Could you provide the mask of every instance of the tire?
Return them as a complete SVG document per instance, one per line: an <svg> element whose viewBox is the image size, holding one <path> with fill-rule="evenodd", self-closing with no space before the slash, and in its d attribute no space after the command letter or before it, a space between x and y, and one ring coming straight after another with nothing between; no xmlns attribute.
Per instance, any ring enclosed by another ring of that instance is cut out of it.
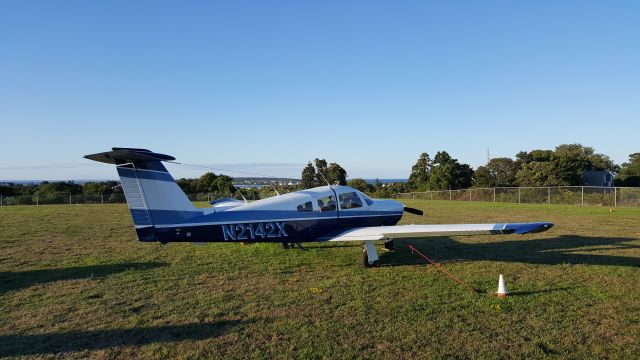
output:
<svg viewBox="0 0 640 360"><path fill-rule="evenodd" d="M371 266L368 261L368 255L366 250L364 250L362 254L362 263L364 268L370 268Z"/></svg>

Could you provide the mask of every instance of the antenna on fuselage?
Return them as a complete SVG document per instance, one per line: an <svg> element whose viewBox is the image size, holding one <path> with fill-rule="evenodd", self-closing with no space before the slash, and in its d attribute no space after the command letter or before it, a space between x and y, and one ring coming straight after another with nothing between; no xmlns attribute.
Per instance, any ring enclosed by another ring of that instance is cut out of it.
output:
<svg viewBox="0 0 640 360"><path fill-rule="evenodd" d="M242 197L246 205L248 203L247 199L246 199L240 190L238 190L239 195Z"/></svg>
<svg viewBox="0 0 640 360"><path fill-rule="evenodd" d="M329 187L330 186L332 185L328 182L328 181L324 176L322 173L323 172L318 171L317 173L319 174Z"/></svg>

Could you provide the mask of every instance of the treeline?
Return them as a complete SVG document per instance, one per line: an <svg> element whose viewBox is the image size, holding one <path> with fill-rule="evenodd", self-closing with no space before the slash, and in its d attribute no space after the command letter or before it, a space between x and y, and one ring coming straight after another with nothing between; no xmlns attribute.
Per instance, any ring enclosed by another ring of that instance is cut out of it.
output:
<svg viewBox="0 0 640 360"><path fill-rule="evenodd" d="M575 144L562 144L551 150L520 151L514 158L495 158L474 170L469 166L452 157L445 151L438 151L433 158L427 153L421 154L412 168L406 183L399 182L383 184L377 180L373 185L358 177L347 181L347 171L335 162L329 163L324 159L309 161L302 171L300 185L288 185L266 186L259 188L236 188L231 177L208 172L198 178L192 179L180 178L177 183L187 195L203 194L203 198L191 200L205 200L218 197L233 197L254 200L298 190L329 184L334 185L348 185L376 197L389 197L401 192L458 189L474 187L573 186L584 185L584 173L588 171L609 171L616 174L614 182L615 186L640 186L640 153L629 154L629 161L617 166L607 155L596 153L593 148ZM4 196L43 196L60 194L81 195L114 195L122 194L122 189L118 181L76 183L72 182L49 182L45 181L39 184L0 184L0 194Z"/></svg>
<svg viewBox="0 0 640 360"><path fill-rule="evenodd" d="M513 187L536 186L580 186L585 184L584 173L590 171L608 171L616 175L614 182L615 186L640 186L640 153L629 154L629 161L617 166L607 155L596 153L593 148L577 144L562 144L551 150L542 150L522 151L516 154L515 158L495 158L474 170L467 164L461 163L444 151L439 151L432 159L428 153L422 153L411 170L407 184L369 184L362 179L349 180L349 185L362 191L377 196L385 197L397 192L440 190L455 190L473 187Z"/></svg>
<svg viewBox="0 0 640 360"><path fill-rule="evenodd" d="M62 195L85 195L89 196L102 195L106 202L117 199L122 200L124 195L119 181L89 182L79 184L72 181L62 182L52 182L44 181L38 184L20 184L12 183L0 184L0 196L18 198L17 204L29 204L35 201L35 197L46 198L52 198ZM301 189L297 186L282 185L270 186L265 186L260 189L253 188L249 189L237 188L233 185L233 179L225 175L217 175L209 171L198 178L189 179L181 178L176 181L183 191L194 200L206 200L225 197L245 198L249 200L255 200Z"/></svg>
<svg viewBox="0 0 640 360"><path fill-rule="evenodd" d="M263 186L259 188L241 188L233 185L233 178L226 175L217 175L211 172L203 174L200 178L189 179L181 178L176 181L183 191L192 197L192 200L207 200L228 197L251 200L256 200L272 196L278 194L286 193L300 189L300 186L290 185L279 185Z"/></svg>
<svg viewBox="0 0 640 360"><path fill-rule="evenodd" d="M64 182L52 182L44 181L38 184L16 184L14 183L0 184L0 194L7 196L46 196L62 194L77 195L103 195L122 194L122 190L118 181L88 182L81 184L76 183L72 181Z"/></svg>
<svg viewBox="0 0 640 360"><path fill-rule="evenodd" d="M615 186L640 186L640 153L629 154L629 162L617 165L607 155L595 153L593 148L583 146L579 144L564 144L558 146L553 150L533 150L529 152L523 151L516 154L515 160L510 158L499 158L491 159L489 163L476 169L474 179L474 185L480 187L513 186L578 186L585 185L584 174L589 171L608 171L616 175L614 182Z"/></svg>

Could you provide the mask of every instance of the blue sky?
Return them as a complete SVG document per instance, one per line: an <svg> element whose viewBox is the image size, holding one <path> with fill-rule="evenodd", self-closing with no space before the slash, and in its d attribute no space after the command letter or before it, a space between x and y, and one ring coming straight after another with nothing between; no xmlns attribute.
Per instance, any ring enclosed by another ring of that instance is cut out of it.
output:
<svg viewBox="0 0 640 360"><path fill-rule="evenodd" d="M514 156L516 152L577 142L590 146L622 163L628 154L640 151L640 2L636 1L321 1L235 1L231 2L195 1L2 1L0 11L0 179L101 179L117 177L112 167L82 159L83 155L119 146L142 147L173 155L180 161L296 178L307 161L318 156L341 164L352 177L406 178L419 153L446 150L453 156L476 167L485 163L488 146L492 157ZM172 166L175 176L198 176L203 170Z"/></svg>

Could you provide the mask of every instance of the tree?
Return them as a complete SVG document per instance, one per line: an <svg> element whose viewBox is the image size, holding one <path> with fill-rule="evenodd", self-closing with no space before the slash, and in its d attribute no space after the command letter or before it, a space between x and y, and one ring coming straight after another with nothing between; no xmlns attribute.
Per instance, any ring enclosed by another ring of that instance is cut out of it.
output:
<svg viewBox="0 0 640 360"><path fill-rule="evenodd" d="M16 186L12 183L8 184L0 184L0 195L9 196L17 195L20 193L18 189L19 189L19 186Z"/></svg>
<svg viewBox="0 0 640 360"><path fill-rule="evenodd" d="M494 187L498 186L495 174L492 173L488 166L480 166L475 170L474 177L474 185L477 187Z"/></svg>
<svg viewBox="0 0 640 360"><path fill-rule="evenodd" d="M316 186L316 172L314 167L311 162L308 162L307 166L303 169L301 179L301 186L303 189L307 189L312 188Z"/></svg>
<svg viewBox="0 0 640 360"><path fill-rule="evenodd" d="M197 185L197 192L202 193L217 193L218 191L216 182L217 176L212 172L207 172L201 176L198 180Z"/></svg>
<svg viewBox="0 0 640 360"><path fill-rule="evenodd" d="M71 181L67 182L49 182L45 181L40 184L36 193L38 195L50 195L62 193L74 194L78 194L82 193L82 186Z"/></svg>
<svg viewBox="0 0 640 360"><path fill-rule="evenodd" d="M516 185L516 174L518 170L518 163L510 158L493 158L484 166L480 166L475 172L475 186L492 187L502 186L501 187Z"/></svg>
<svg viewBox="0 0 640 360"><path fill-rule="evenodd" d="M434 190L456 189L467 188L472 185L474 172L472 168L467 164L460 164L457 159L452 158L446 151L440 151L435 156L427 184L427 188Z"/></svg>
<svg viewBox="0 0 640 360"><path fill-rule="evenodd" d="M634 153L629 155L629 162L623 163L620 169L619 176L615 179L615 183L619 186L640 186L640 153Z"/></svg>
<svg viewBox="0 0 640 360"><path fill-rule="evenodd" d="M346 180L347 174L346 170L336 163L330 163L327 169L326 177L330 184L347 185L347 181Z"/></svg>
<svg viewBox="0 0 640 360"><path fill-rule="evenodd" d="M618 168L608 156L595 153L593 148L584 146L580 144L562 144L556 147L554 151L548 150L534 150L530 152L519 152L516 156L519 169L517 175L517 184L521 186L552 186L581 185L585 182L583 176L586 171L596 170L600 171L605 170L616 171Z"/></svg>
<svg viewBox="0 0 640 360"><path fill-rule="evenodd" d="M382 190L383 186L383 185L379 179L380 178L376 178L374 184L374 189L376 192L376 193Z"/></svg>
<svg viewBox="0 0 640 360"><path fill-rule="evenodd" d="M117 182L113 181L107 182L87 182L82 185L82 193L88 195L98 195L102 194L109 195L114 192L114 188L117 186Z"/></svg>
<svg viewBox="0 0 640 360"><path fill-rule="evenodd" d="M408 181L410 188L416 190L425 190L427 186L429 179L429 175L431 171L432 163L428 153L422 153L416 163L412 168Z"/></svg>
<svg viewBox="0 0 640 360"><path fill-rule="evenodd" d="M558 183L553 185L582 185L584 181L583 176L584 172L592 169L589 159L594 153L593 147L585 147L579 144L562 144L557 146L553 154L551 161L553 165L552 171L557 178Z"/></svg>
<svg viewBox="0 0 640 360"><path fill-rule="evenodd" d="M623 163L620 169L620 174L626 176L640 176L640 152L638 153L634 153L629 155L629 162Z"/></svg>
<svg viewBox="0 0 640 360"><path fill-rule="evenodd" d="M237 192L237 190L233 184L233 182L232 178L226 175L219 175L215 181L214 183L214 187L219 194L231 195Z"/></svg>
<svg viewBox="0 0 640 360"><path fill-rule="evenodd" d="M197 179L184 179L184 178L177 180L177 183L186 194L204 193L210 193L215 194L218 196L229 196L234 194L238 191L233 184L233 179L226 175L217 175L212 172L207 172Z"/></svg>
<svg viewBox="0 0 640 360"><path fill-rule="evenodd" d="M594 154L590 156L589 155L589 159L591 170L619 172L621 167L617 165L607 155L601 154Z"/></svg>
<svg viewBox="0 0 640 360"><path fill-rule="evenodd" d="M301 188L309 188L327 185L327 181L331 185L337 184L342 185L348 184L346 180L347 174L346 170L336 163L331 163L327 166L327 160L316 158L313 163L310 161L302 171L301 182Z"/></svg>
<svg viewBox="0 0 640 360"><path fill-rule="evenodd" d="M363 179L359 178L355 178L348 181L347 185L362 192L367 193L373 193L375 189L375 187L367 182Z"/></svg>
<svg viewBox="0 0 640 360"><path fill-rule="evenodd" d="M191 179L181 178L176 181L184 193L188 194L194 194L198 192L198 179Z"/></svg>
<svg viewBox="0 0 640 360"><path fill-rule="evenodd" d="M313 161L315 162L316 174L316 186L321 186L320 184L324 185L326 184L328 180L327 173L327 161L324 159L319 159L317 158Z"/></svg>
<svg viewBox="0 0 640 360"><path fill-rule="evenodd" d="M453 189L453 165L449 163L445 163L443 164L436 164L432 169L427 186L428 186L428 189L435 190L440 190Z"/></svg>
<svg viewBox="0 0 640 360"><path fill-rule="evenodd" d="M527 164L523 164L521 168L518 171L516 177L516 183L520 186L555 186L559 184L560 180L554 171L552 162L541 162L535 161Z"/></svg>

